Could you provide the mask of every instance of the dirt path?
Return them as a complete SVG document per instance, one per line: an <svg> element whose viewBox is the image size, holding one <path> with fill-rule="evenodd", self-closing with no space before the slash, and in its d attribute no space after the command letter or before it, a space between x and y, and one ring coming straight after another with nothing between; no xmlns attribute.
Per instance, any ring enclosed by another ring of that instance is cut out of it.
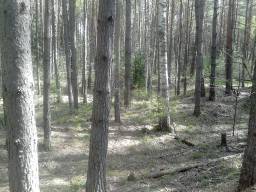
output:
<svg viewBox="0 0 256 192"><path fill-rule="evenodd" d="M152 126L156 121L156 117L152 111L153 101L142 100L138 102L134 102L132 108L127 111L123 111L123 122L121 126L111 122L109 137L108 164L108 182L109 191L114 192L130 192L134 191L145 192L177 191L186 192L194 192L221 191L226 192L233 191L239 175L240 162L240 158L231 159L227 161L222 161L173 175L169 175L156 179L143 179L132 181L127 180L128 175L132 173L136 176L148 174L166 169L175 168L197 162L202 162L224 156L235 154L244 149L244 139L246 131L247 117L247 112L244 108L247 99L241 99L239 106L239 110L238 131L236 131L236 137L231 137L233 106L232 98L221 100L216 103L211 103L204 101L203 113L199 119L192 116L193 108L193 98L189 97L181 99L172 100L172 118L175 123L175 127L177 134L181 137L195 144L194 148L174 139L173 135L166 133L159 133L154 131ZM62 105L53 109L54 110L53 117L54 121L53 130L53 148L51 152L45 152L42 148L42 131L39 127L39 154L40 176L41 192L70 192L83 191L88 157L90 120L89 116L91 108L88 106L83 106L76 115L70 115L67 111L66 106ZM4 132L0 129L0 192L8 192L7 161L7 154L4 148ZM228 141L232 152L226 152L226 150L218 147L220 140L220 133L225 131L228 135ZM40 126L40 114L37 121Z"/></svg>

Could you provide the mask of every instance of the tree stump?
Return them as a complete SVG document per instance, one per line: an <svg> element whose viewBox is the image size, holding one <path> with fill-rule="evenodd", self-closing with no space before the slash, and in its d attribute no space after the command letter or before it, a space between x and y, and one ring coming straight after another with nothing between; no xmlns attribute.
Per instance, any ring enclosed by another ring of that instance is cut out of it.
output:
<svg viewBox="0 0 256 192"><path fill-rule="evenodd" d="M221 145L219 146L223 147L227 147L227 134L225 133L221 133Z"/></svg>

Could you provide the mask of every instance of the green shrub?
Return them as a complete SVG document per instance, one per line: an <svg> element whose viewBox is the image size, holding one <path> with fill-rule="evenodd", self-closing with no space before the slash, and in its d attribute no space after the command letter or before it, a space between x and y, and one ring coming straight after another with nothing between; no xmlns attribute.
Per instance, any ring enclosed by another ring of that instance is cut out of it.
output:
<svg viewBox="0 0 256 192"><path fill-rule="evenodd" d="M133 84L135 87L136 88L141 88L145 86L145 78L144 63L144 59L142 55L141 54L137 54L135 57L134 61L133 64L134 62L133 73Z"/></svg>

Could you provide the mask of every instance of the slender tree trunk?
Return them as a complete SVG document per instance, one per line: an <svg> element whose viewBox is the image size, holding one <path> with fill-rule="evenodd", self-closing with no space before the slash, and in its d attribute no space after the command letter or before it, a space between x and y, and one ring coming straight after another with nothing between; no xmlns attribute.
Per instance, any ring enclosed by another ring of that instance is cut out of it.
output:
<svg viewBox="0 0 256 192"><path fill-rule="evenodd" d="M59 76L59 72L57 56L58 48L57 50L58 46L57 39L58 39L57 30L56 31L58 24L56 21L56 15L55 2L57 6L59 2L52 0L52 5L51 3L52 9L52 53L54 66L55 78L56 89L57 97L57 103L61 103L62 102L61 93L60 81Z"/></svg>
<svg viewBox="0 0 256 192"><path fill-rule="evenodd" d="M69 22L67 10L67 0L62 0L62 9L63 13L64 27L64 37L65 49L66 63L67 81L67 90L68 92L69 108L71 112L73 108L73 96L71 80L71 53L69 39Z"/></svg>
<svg viewBox="0 0 256 192"><path fill-rule="evenodd" d="M225 24L225 20L221 19L220 20L219 31L218 46L217 51L218 49L218 55L220 55L223 51L223 46L224 48L223 44ZM221 18L225 18L225 0L222 0L221 6L220 17Z"/></svg>
<svg viewBox="0 0 256 192"><path fill-rule="evenodd" d="M109 113L110 111L110 88L112 56L112 46L114 27L114 17L115 1L111 0L100 0L99 3L98 21L97 36L97 47L95 65L95 73L94 96L92 118L92 126L90 144L89 160L88 167L86 188L86 192L106 192L106 160L108 144Z"/></svg>
<svg viewBox="0 0 256 192"><path fill-rule="evenodd" d="M189 22L190 18L190 0L187 0L186 13L186 28L185 43L184 60L183 77L183 94L186 95L187 89L187 67L189 59L188 60L189 56L189 38L190 32L189 28L190 20Z"/></svg>
<svg viewBox="0 0 256 192"><path fill-rule="evenodd" d="M169 97L169 93L168 74L167 53L167 38L166 29L167 9L167 1L165 0L161 0L158 2L159 16L158 24L159 54L159 64L160 84L160 89L163 107L163 115L160 117L159 122L159 129L163 131L170 131L170 126Z"/></svg>
<svg viewBox="0 0 256 192"><path fill-rule="evenodd" d="M44 132L44 146L46 150L50 150L51 146L51 121L50 102L50 84L51 80L50 59L51 58L50 53L50 45L51 47L50 38L50 10L49 1L46 1L45 4L44 23L45 21L44 28L44 51L43 62L44 76L43 105L43 122Z"/></svg>
<svg viewBox="0 0 256 192"><path fill-rule="evenodd" d="M233 56L233 38L234 20L234 0L229 0L229 6L228 15L227 28L226 47L226 63L225 67L226 79L226 89L225 91L226 95L231 95L232 87L232 74Z"/></svg>
<svg viewBox="0 0 256 192"><path fill-rule="evenodd" d="M172 66L173 50L173 28L174 24L175 10L175 4L176 0L172 0L171 12L170 27L169 41L168 54L168 73L169 85L171 85L171 78Z"/></svg>
<svg viewBox="0 0 256 192"><path fill-rule="evenodd" d="M126 26L125 35L125 82L124 99L124 103L125 107L129 107L130 106L131 98L131 86L132 82L131 71L131 0L126 0L126 21L125 28Z"/></svg>
<svg viewBox="0 0 256 192"><path fill-rule="evenodd" d="M180 4L179 17L179 42L178 51L179 49L178 56L178 66L177 87L177 95L180 95L180 90L181 76L183 68L181 60L183 39L183 27L182 23L183 15L183 0L180 0Z"/></svg>
<svg viewBox="0 0 256 192"><path fill-rule="evenodd" d="M199 116L201 112L200 107L201 93L201 89L202 69L203 62L202 49L202 44L203 28L204 10L205 4L205 0L198 0L195 2L195 6L196 24L196 73L195 92L195 103L194 114L195 116Z"/></svg>
<svg viewBox="0 0 256 192"><path fill-rule="evenodd" d="M84 32L83 39L83 45L82 50L83 48L82 57L82 86L83 102L83 103L87 103L87 89L86 72L87 68L86 67L86 53L88 53L88 50L86 50L86 39L88 35L86 31L87 29L87 13L86 15L87 9L87 0L84 0L83 5L83 34Z"/></svg>
<svg viewBox="0 0 256 192"><path fill-rule="evenodd" d="M122 4L120 0L116 0L116 17L115 32L114 49L115 53L114 74L114 102L115 118L115 122L119 123L121 122L120 111L120 44L121 26L121 16L120 12L121 6Z"/></svg>
<svg viewBox="0 0 256 192"><path fill-rule="evenodd" d="M209 100L211 101L215 101L215 86L216 70L216 66L217 48L217 26L218 8L218 0L214 0L214 11L213 15L212 30L212 39L211 56L211 68L210 83Z"/></svg>
<svg viewBox="0 0 256 192"><path fill-rule="evenodd" d="M39 95L41 94L41 90L40 73L40 60L39 43L39 16L40 18L39 11L39 5L38 0L36 0L35 5L36 3L36 62L37 66L36 70L37 82L37 94Z"/></svg>
<svg viewBox="0 0 256 192"><path fill-rule="evenodd" d="M75 11L76 1L74 0L69 0L69 20L70 24L69 25L70 31L70 35L71 53L71 79L73 96L74 106L75 109L78 109L78 90L77 75L77 71L76 54L75 35L76 24L75 17Z"/></svg>
<svg viewBox="0 0 256 192"><path fill-rule="evenodd" d="M95 37L96 31L96 26L95 17L96 19L95 2L93 1L91 1L91 7L90 22L89 31L90 51L89 61L88 72L88 82L87 80L88 86L88 90L91 91L92 89L92 69L95 61L95 57L96 39L96 35Z"/></svg>
<svg viewBox="0 0 256 192"><path fill-rule="evenodd" d="M9 186L10 192L39 192L38 160L37 143L37 132L35 120L34 101L34 88L31 51L31 0L25 0L21 1L15 0L1 0L0 3L1 17L3 17L3 22L0 30L3 30L2 47L4 64L2 62L3 70L3 79L5 94L4 103L6 115L6 124L8 132L8 160Z"/></svg>
<svg viewBox="0 0 256 192"><path fill-rule="evenodd" d="M251 13L249 12L251 12L250 3L251 2L250 0L246 0L246 11L245 18L244 35L244 40L242 48L243 57L242 61L243 65L242 66L242 70L241 79L242 87L245 87L245 67L247 66L248 58L248 51L250 38L251 26L251 16L250 18Z"/></svg>

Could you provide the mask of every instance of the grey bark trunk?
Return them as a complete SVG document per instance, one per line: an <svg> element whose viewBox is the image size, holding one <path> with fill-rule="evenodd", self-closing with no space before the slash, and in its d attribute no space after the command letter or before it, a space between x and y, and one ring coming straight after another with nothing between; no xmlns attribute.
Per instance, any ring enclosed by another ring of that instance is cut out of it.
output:
<svg viewBox="0 0 256 192"><path fill-rule="evenodd" d="M92 126L90 142L90 147L88 169L87 175L86 192L106 192L106 160L108 144L109 113L110 111L110 88L112 56L112 48L114 28L114 18L115 0L100 0L99 5L97 33L97 45L95 65L95 77L94 90L93 103L92 122Z"/></svg>
<svg viewBox="0 0 256 192"><path fill-rule="evenodd" d="M218 0L214 0L214 10L212 26L212 40L211 57L211 68L210 83L209 100L211 101L215 101L215 86L216 70L216 66L217 48L217 27L218 9Z"/></svg>
<svg viewBox="0 0 256 192"><path fill-rule="evenodd" d="M75 17L75 11L76 1L74 0L69 0L69 25L70 35L71 53L71 80L73 96L74 106L75 109L78 109L78 91L77 74L77 63L76 54L75 35L76 24Z"/></svg>
<svg viewBox="0 0 256 192"><path fill-rule="evenodd" d="M173 50L173 28L174 24L175 10L175 1L177 0L172 0L171 12L170 27L169 43L168 52L168 71L169 85L171 85L171 78L172 66Z"/></svg>
<svg viewBox="0 0 256 192"><path fill-rule="evenodd" d="M170 131L170 124L169 103L169 93L168 74L167 53L167 38L166 29L167 9L167 1L165 0L161 0L158 2L159 14L158 26L159 52L159 64L160 84L161 99L163 108L163 115L160 117L159 122L159 129L162 131Z"/></svg>
<svg viewBox="0 0 256 192"><path fill-rule="evenodd" d="M3 64L3 74L5 97L4 101L6 116L6 124L8 131L8 158L9 162L8 167L9 171L9 182L10 192L39 192L38 160L37 143L37 132L35 120L34 101L33 102L34 92L34 87L32 66L31 45L31 9L31 0L23 0L22 2L17 0L3 0L0 5L0 9L3 14L3 50L3 60L5 61Z"/></svg>
<svg viewBox="0 0 256 192"><path fill-rule="evenodd" d="M201 112L200 108L201 94L202 67L203 63L202 48L202 44L203 28L204 10L205 4L205 0L198 0L195 2L195 6L196 24L196 48L196 73L195 92L195 103L194 114L195 116L199 116Z"/></svg>
<svg viewBox="0 0 256 192"><path fill-rule="evenodd" d="M248 61L248 50L250 41L251 25L251 13L252 9L250 4L251 2L250 0L246 0L246 11L245 18L244 35L244 40L242 48L243 57L242 61L243 65L242 66L242 70L241 79L242 87L245 87L245 73L246 69L245 69L247 65Z"/></svg>
<svg viewBox="0 0 256 192"><path fill-rule="evenodd" d="M63 13L64 31L64 38L65 48L66 64L67 82L67 87L68 95L69 105L70 111L72 111L74 102L73 101L73 96L71 80L71 53L69 39L69 22L67 8L67 0L62 0L62 9Z"/></svg>
<svg viewBox="0 0 256 192"><path fill-rule="evenodd" d="M94 1L92 1L91 4L90 25L89 28L89 34L90 48L89 52L90 52L89 58L88 73L88 82L87 80L88 86L88 90L91 91L92 87L92 69L95 61L95 57L96 41L96 35L95 37L96 31L96 24L95 20L96 16L96 10L95 12L96 6Z"/></svg>
<svg viewBox="0 0 256 192"><path fill-rule="evenodd" d="M180 95L180 91L181 75L183 70L182 61L181 63L182 52L183 36L183 23L182 25L183 17L183 2L184 1L180 0L180 4L179 17L179 46L178 51L179 49L178 54L178 66L177 87L177 95Z"/></svg>
<svg viewBox="0 0 256 192"><path fill-rule="evenodd" d="M248 132L247 147L245 151L242 165L240 178L239 183L238 191L242 191L249 187L254 185L256 182L256 147L255 149L256 141L255 137L256 135L256 93L255 95L256 89L256 67L254 68L253 83L250 100L251 105L250 106L249 128ZM255 66L256 65L256 61L254 65Z"/></svg>
<svg viewBox="0 0 256 192"><path fill-rule="evenodd" d="M58 45L57 41L58 37L57 28L58 24L56 18L56 8L55 4L58 5L58 0L52 0L52 5L51 3L52 9L52 49L53 61L54 65L55 81L56 89L57 99L57 103L61 103L62 102L61 93L60 81L59 74L58 59L57 61L58 51Z"/></svg>
<svg viewBox="0 0 256 192"><path fill-rule="evenodd" d="M131 86L132 82L131 71L131 0L126 0L126 19L125 28L126 26L125 35L125 82L124 99L124 103L125 107L129 107L130 106L131 98Z"/></svg>
<svg viewBox="0 0 256 192"><path fill-rule="evenodd" d="M121 122L120 111L120 44L121 26L121 16L120 11L122 3L121 4L120 0L116 0L116 16L115 33L114 48L115 54L114 79L114 102L115 118L115 122L119 123Z"/></svg>
<svg viewBox="0 0 256 192"><path fill-rule="evenodd" d="M87 27L87 9L87 0L84 0L83 5L83 34L84 32L83 39L83 45L82 50L83 48L82 57L82 86L83 102L83 103L87 103L87 89L86 72L87 69L86 64L86 52L87 54L88 50L86 50L86 45L87 31L86 33Z"/></svg>
<svg viewBox="0 0 256 192"><path fill-rule="evenodd" d="M50 45L51 47L50 38L50 14L49 10L50 6L48 1L45 2L44 29L44 53L43 57L44 83L43 88L44 86L43 95L43 117L44 137L44 146L46 150L50 150L51 146L51 121L50 102L50 90L51 76L50 65L51 67L50 60L51 56L50 55Z"/></svg>
<svg viewBox="0 0 256 192"><path fill-rule="evenodd" d="M225 91L226 95L231 95L232 93L232 81L233 55L233 39L234 21L234 1L236 0L229 0L229 6L228 15L227 28L226 47L226 62L225 66L226 80L226 89Z"/></svg>

